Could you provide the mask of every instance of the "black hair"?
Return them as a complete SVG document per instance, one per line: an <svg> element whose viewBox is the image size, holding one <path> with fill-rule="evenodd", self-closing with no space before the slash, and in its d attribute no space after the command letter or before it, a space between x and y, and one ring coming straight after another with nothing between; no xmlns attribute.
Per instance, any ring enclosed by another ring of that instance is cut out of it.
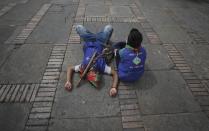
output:
<svg viewBox="0 0 209 131"><path fill-rule="evenodd" d="M132 47L135 48L139 48L141 45L143 38L142 34L137 30L139 29L133 28L132 28L129 34L127 44Z"/></svg>

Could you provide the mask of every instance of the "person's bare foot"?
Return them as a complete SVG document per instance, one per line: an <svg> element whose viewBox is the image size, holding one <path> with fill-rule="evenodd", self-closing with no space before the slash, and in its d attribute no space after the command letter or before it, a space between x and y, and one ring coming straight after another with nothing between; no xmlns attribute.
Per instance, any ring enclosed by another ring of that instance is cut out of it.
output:
<svg viewBox="0 0 209 131"><path fill-rule="evenodd" d="M109 94L111 97L117 96L116 95L117 93L117 89L115 88L111 88Z"/></svg>
<svg viewBox="0 0 209 131"><path fill-rule="evenodd" d="M68 80L65 84L65 89L69 91L73 90L72 89L72 85Z"/></svg>

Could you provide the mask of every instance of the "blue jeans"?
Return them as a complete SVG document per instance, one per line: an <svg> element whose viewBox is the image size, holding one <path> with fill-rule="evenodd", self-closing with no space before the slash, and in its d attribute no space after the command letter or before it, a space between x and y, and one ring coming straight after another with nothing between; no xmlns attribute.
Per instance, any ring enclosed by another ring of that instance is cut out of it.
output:
<svg viewBox="0 0 209 131"><path fill-rule="evenodd" d="M85 42L94 41L99 41L103 43L103 44L107 44L107 43L109 40L112 34L113 30L112 26L111 25L107 25L99 32L95 34L86 29L83 25L77 25L76 28L76 30L79 35Z"/></svg>

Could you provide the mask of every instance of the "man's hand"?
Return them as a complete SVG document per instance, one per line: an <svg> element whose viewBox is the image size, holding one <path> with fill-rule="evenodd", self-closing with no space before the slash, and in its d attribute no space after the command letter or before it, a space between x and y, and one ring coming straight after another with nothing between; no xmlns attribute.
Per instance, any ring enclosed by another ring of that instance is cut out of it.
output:
<svg viewBox="0 0 209 131"><path fill-rule="evenodd" d="M72 89L72 85L68 80L65 84L65 89L69 91L73 90Z"/></svg>
<svg viewBox="0 0 209 131"><path fill-rule="evenodd" d="M117 92L117 89L115 88L111 88L110 91L110 93L109 93L111 97L112 97L116 96Z"/></svg>

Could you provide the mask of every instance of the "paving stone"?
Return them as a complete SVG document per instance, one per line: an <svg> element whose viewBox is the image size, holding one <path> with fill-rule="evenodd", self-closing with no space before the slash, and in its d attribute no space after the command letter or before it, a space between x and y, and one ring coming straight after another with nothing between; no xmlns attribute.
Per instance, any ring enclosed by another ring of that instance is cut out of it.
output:
<svg viewBox="0 0 209 131"><path fill-rule="evenodd" d="M42 96L43 97L40 96L38 97L36 97L35 100L37 102L49 102L53 101L53 97L49 97L49 96L44 97Z"/></svg>
<svg viewBox="0 0 209 131"><path fill-rule="evenodd" d="M201 107L203 111L208 111L209 109L209 105L204 105L202 106Z"/></svg>
<svg viewBox="0 0 209 131"><path fill-rule="evenodd" d="M144 118L145 128L149 129L149 131L162 131L167 130L171 131L184 130L196 131L197 130L205 131L209 130L208 119L205 115L206 114L200 113L185 113L187 114L182 114L164 115L157 115L145 116Z"/></svg>
<svg viewBox="0 0 209 131"><path fill-rule="evenodd" d="M1 85L0 93L0 97L1 96L6 88L7 85Z"/></svg>
<svg viewBox="0 0 209 131"><path fill-rule="evenodd" d="M50 113L33 113L35 114L30 114L29 117L29 119L46 119L50 118Z"/></svg>
<svg viewBox="0 0 209 131"><path fill-rule="evenodd" d="M93 17L97 16L95 17L99 16L97 17L102 16L107 16L108 14L108 7L103 4L97 4L93 3L95 4L90 4L86 6L85 16L95 16Z"/></svg>
<svg viewBox="0 0 209 131"><path fill-rule="evenodd" d="M43 80L55 80L59 79L59 76L43 76Z"/></svg>
<svg viewBox="0 0 209 131"><path fill-rule="evenodd" d="M190 87L191 91L196 92L206 92L208 91L204 88L191 88Z"/></svg>
<svg viewBox="0 0 209 131"><path fill-rule="evenodd" d="M164 46L158 45L144 45L145 48L147 52L147 58L145 66L146 71L147 70L164 69L169 69L173 67L174 66L172 62L169 58L167 54L167 51L162 47Z"/></svg>
<svg viewBox="0 0 209 131"><path fill-rule="evenodd" d="M53 97L55 94L55 92L40 92L40 89L39 92L38 91L37 96L44 97L44 96L47 97Z"/></svg>
<svg viewBox="0 0 209 131"><path fill-rule="evenodd" d="M123 129L123 131L145 131L145 129L143 128L125 128L127 129Z"/></svg>
<svg viewBox="0 0 209 131"><path fill-rule="evenodd" d="M45 71L44 76L56 76L60 75L60 72L46 72Z"/></svg>
<svg viewBox="0 0 209 131"><path fill-rule="evenodd" d="M10 99L10 101L13 101L11 102L15 101L15 98L17 94L20 87L20 85L15 85L15 88L13 93Z"/></svg>
<svg viewBox="0 0 209 131"><path fill-rule="evenodd" d="M15 87L14 85L11 85L9 92L8 91L7 95L5 99L5 102L9 102L11 96L13 91L14 91Z"/></svg>
<svg viewBox="0 0 209 131"><path fill-rule="evenodd" d="M173 70L174 71L160 71L162 72L157 71L153 71L145 72L144 76L137 82L135 86L138 87L137 96L138 96L139 106L141 110L140 111L144 114L154 114L169 113L188 112L199 111L200 109L199 105L196 102L190 91L186 86L186 83L178 72Z"/></svg>
<svg viewBox="0 0 209 131"><path fill-rule="evenodd" d="M186 82L190 84L195 83L193 84L197 83L197 84L201 82L202 81L195 79L197 80L186 80Z"/></svg>
<svg viewBox="0 0 209 131"><path fill-rule="evenodd" d="M43 87L39 89L39 92L55 92L56 90L56 88L52 88L48 87L49 88L43 88Z"/></svg>
<svg viewBox="0 0 209 131"><path fill-rule="evenodd" d="M156 28L155 28L159 35L163 43L190 43L191 41L190 37L189 37L185 31L181 29L178 25L170 25L168 26L160 26Z"/></svg>
<svg viewBox="0 0 209 131"><path fill-rule="evenodd" d="M20 100L20 102L23 102L25 100L26 96L26 94L28 90L29 85L25 85L24 90L22 93Z"/></svg>
<svg viewBox="0 0 209 131"><path fill-rule="evenodd" d="M14 47L13 45L7 46L9 45L0 44L0 65L2 65L3 64L6 59L7 61L7 58L10 54L12 51ZM1 37L0 38L0 42L2 43L8 39L10 33L14 30L8 29L6 28L8 27L3 27L2 29L0 25L0 32ZM11 30L11 32L9 31Z"/></svg>
<svg viewBox="0 0 209 131"><path fill-rule="evenodd" d="M118 93L120 95L135 95L135 93L136 95L135 90L119 90Z"/></svg>
<svg viewBox="0 0 209 131"><path fill-rule="evenodd" d="M40 84L41 89L42 88L44 87L47 88L55 88L57 85L57 83L52 84L54 83L44 83Z"/></svg>
<svg viewBox="0 0 209 131"><path fill-rule="evenodd" d="M209 96L198 96L194 98L196 98L196 99L199 103L199 104L204 106L205 105L209 105Z"/></svg>
<svg viewBox="0 0 209 131"><path fill-rule="evenodd" d="M72 8L74 7L68 5L64 7L67 12L66 13L47 13L40 23L39 22L39 26L37 26L27 40L26 43L67 43L68 37L69 32L72 24L72 18L74 12L75 14L75 8Z"/></svg>
<svg viewBox="0 0 209 131"><path fill-rule="evenodd" d="M26 126L46 126L48 125L48 119L29 119L26 124ZM28 127L26 127L26 128L27 128Z"/></svg>
<svg viewBox="0 0 209 131"><path fill-rule="evenodd" d="M22 45L21 47L15 50L7 60L0 70L0 81L10 81L10 83L37 83L42 79L42 75L44 72L45 67L46 65L45 64L48 60L48 58L50 54L50 50L51 46L47 45Z"/></svg>
<svg viewBox="0 0 209 131"><path fill-rule="evenodd" d="M111 6L110 9L110 14L111 16L126 17L133 17L134 16L132 12L131 13L131 9L127 6Z"/></svg>
<svg viewBox="0 0 209 131"><path fill-rule="evenodd" d="M29 85L29 86L28 89L29 87L26 97L25 101L26 100L28 102L29 102L32 96L32 94L35 88L35 84L31 84L33 85Z"/></svg>
<svg viewBox="0 0 209 131"><path fill-rule="evenodd" d="M47 126L26 126L25 129L25 131L46 131L47 130Z"/></svg>
<svg viewBox="0 0 209 131"><path fill-rule="evenodd" d="M45 72L60 72L62 70L58 69L46 69Z"/></svg>
<svg viewBox="0 0 209 131"><path fill-rule="evenodd" d="M131 110L138 109L138 107L139 109L138 104L129 104L125 105L120 105L121 110Z"/></svg>
<svg viewBox="0 0 209 131"><path fill-rule="evenodd" d="M192 83L187 85L191 88L201 88L203 86L200 84L196 83Z"/></svg>
<svg viewBox="0 0 209 131"><path fill-rule="evenodd" d="M51 107L41 107L35 108L33 107L31 111L31 113L46 113L51 112Z"/></svg>
<svg viewBox="0 0 209 131"><path fill-rule="evenodd" d="M119 98L122 99L133 99L137 98L136 93L135 95L131 94L126 94L124 95L119 95Z"/></svg>
<svg viewBox="0 0 209 131"><path fill-rule="evenodd" d="M7 85L2 95L1 94L0 102L3 102L6 98L8 92L9 92L11 85Z"/></svg>
<svg viewBox="0 0 209 131"><path fill-rule="evenodd" d="M120 105L133 104L137 104L138 102L138 100L136 99L120 99Z"/></svg>
<svg viewBox="0 0 209 131"><path fill-rule="evenodd" d="M47 65L47 67L45 68L49 69L53 69L56 68L54 69L59 68L57 69L61 68L62 65Z"/></svg>
<svg viewBox="0 0 209 131"><path fill-rule="evenodd" d="M50 124L49 131L58 131L56 130L68 131L70 129L74 131L82 131L88 129L92 131L100 131L104 130L113 131L122 131L121 118L119 117L110 117L106 118L86 118L68 119L63 119L61 122L60 119L52 119L50 122ZM115 124L112 124L113 123Z"/></svg>
<svg viewBox="0 0 209 131"><path fill-rule="evenodd" d="M182 49L185 51L180 51L183 56L194 72L198 77L198 78L203 79L208 79L209 73L208 65L209 63L207 60L208 58L207 52L209 48L206 46L198 45L194 45L188 46L190 45L186 45L180 44L182 45L178 45L178 48Z"/></svg>
<svg viewBox="0 0 209 131"><path fill-rule="evenodd" d="M140 115L134 115L132 116L122 116L122 122L133 122L140 121L142 119Z"/></svg>
<svg viewBox="0 0 209 131"><path fill-rule="evenodd" d="M39 88L39 84L36 84L34 88L34 90L30 100L30 102L34 101Z"/></svg>
<svg viewBox="0 0 209 131"><path fill-rule="evenodd" d="M63 56L50 56L50 57L49 61L53 59L63 59L65 57Z"/></svg>
<svg viewBox="0 0 209 131"><path fill-rule="evenodd" d="M25 103L20 104L14 103L15 104L11 104L3 103L5 104L0 104L0 116L1 120L0 122L1 130L6 131L16 130L17 131L22 131L24 129L26 121L27 121L28 114L30 110L31 106L31 104L23 104Z"/></svg>
<svg viewBox="0 0 209 131"><path fill-rule="evenodd" d="M42 80L41 83L46 83L44 84L53 83L51 84L56 83L59 81L57 80Z"/></svg>
<svg viewBox="0 0 209 131"><path fill-rule="evenodd" d="M34 102L33 107L52 107L52 102Z"/></svg>
<svg viewBox="0 0 209 131"><path fill-rule="evenodd" d="M79 88L73 87L73 91L69 92L64 89L64 86L65 82L63 82L59 83L57 89L56 93L55 102L52 111L52 116L55 117L62 118L81 117L88 117L92 116L96 117L103 116L118 116L120 113L120 109L119 102L117 97L113 98L109 96L109 92L111 80L111 76L103 76L102 81L101 85L99 89L92 88L92 86L87 82L83 81ZM77 82L79 78L78 74L74 75L73 83L77 83Z"/></svg>
<svg viewBox="0 0 209 131"><path fill-rule="evenodd" d="M131 90L132 92L133 88L130 86L123 86L119 85L118 89L119 91L123 91L123 90L127 91Z"/></svg>
<svg viewBox="0 0 209 131"><path fill-rule="evenodd" d="M144 124L143 126L143 122L125 122L127 123L123 123L123 128L143 128Z"/></svg>
<svg viewBox="0 0 209 131"><path fill-rule="evenodd" d="M57 58L53 59L49 59L49 62L62 62L63 61L62 57L61 59L55 59Z"/></svg>
<svg viewBox="0 0 209 131"><path fill-rule="evenodd" d="M209 93L207 91L201 92L203 91L200 91L196 92L192 92L194 96L209 96Z"/></svg>
<svg viewBox="0 0 209 131"><path fill-rule="evenodd" d="M129 116L136 115L140 115L140 113L138 109L134 110L125 110L121 111L122 116Z"/></svg>

